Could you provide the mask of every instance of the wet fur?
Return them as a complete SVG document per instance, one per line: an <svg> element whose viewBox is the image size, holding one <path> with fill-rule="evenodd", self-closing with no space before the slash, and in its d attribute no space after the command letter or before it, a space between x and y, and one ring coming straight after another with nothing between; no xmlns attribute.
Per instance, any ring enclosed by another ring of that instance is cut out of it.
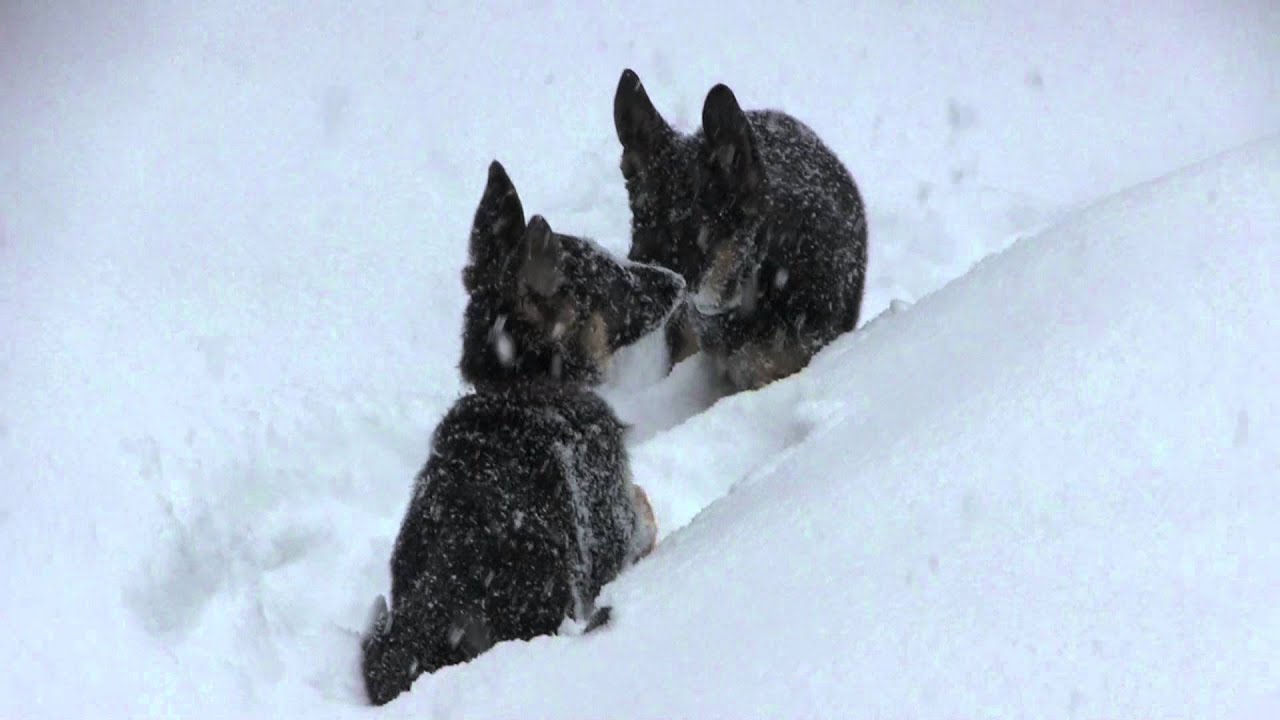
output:
<svg viewBox="0 0 1280 720"><path fill-rule="evenodd" d="M729 88L719 84L709 92L703 109L703 128L689 136L677 133L661 118L634 72L624 71L615 96L615 124L623 150L621 163L632 211L631 258L663 265L683 275L690 289L690 302L675 315L666 335L673 358L691 353L690 336L714 359L737 389L755 388L802 369L819 349L857 325L863 292L867 252L867 228L861 195L846 168L808 126L780 111L742 111Z"/></svg>
<svg viewBox="0 0 1280 720"><path fill-rule="evenodd" d="M477 387L523 380L598 384L603 378L613 350L632 343L666 321L683 294L684 282L662 267L620 262L591 240L555 233L539 215L529 220L527 241L518 231L512 236L509 227L525 228L519 200L508 180L492 180L477 212L472 237L471 262L462 275L471 297L464 312L463 353L459 367L464 379Z"/></svg>
<svg viewBox="0 0 1280 720"><path fill-rule="evenodd" d="M607 404L590 390L614 350L661 326L682 296L683 282L667 270L622 265L589 241L553 233L537 215L526 225L518 197L503 168L495 162L475 219L464 283L471 297L464 318L462 373L475 389L456 402L435 430L430 457L416 479L391 559L391 604L377 603L362 643L364 681L370 701L380 706L405 691L420 674L471 659L498 642L554 633L566 617L599 624L609 616L593 606L600 588L653 546L657 529L644 491L632 484L621 424Z"/></svg>

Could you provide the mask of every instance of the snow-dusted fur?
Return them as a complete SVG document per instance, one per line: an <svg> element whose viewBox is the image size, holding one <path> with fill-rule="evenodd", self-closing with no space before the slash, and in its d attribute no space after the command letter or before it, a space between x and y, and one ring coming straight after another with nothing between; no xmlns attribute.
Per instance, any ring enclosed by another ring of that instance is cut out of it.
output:
<svg viewBox="0 0 1280 720"><path fill-rule="evenodd" d="M472 230L470 263L462 275L470 296L464 319L462 376L476 386L525 379L594 383L602 380L612 351L633 342L664 322L683 293L684 283L667 269L632 263L623 264L591 240L553 233L540 216L533 216L526 235L521 202L501 166L495 163Z"/></svg>
<svg viewBox="0 0 1280 720"><path fill-rule="evenodd" d="M419 674L472 658L499 641L554 633L566 617L587 621L600 588L653 546L657 529L645 495L631 480L621 421L586 385L599 378L612 351L661 326L683 295L683 282L673 273L656 267L624 266L588 240L555 234L539 215L526 226L519 197L502 167L495 162L476 214L464 282L471 296L465 318L462 372L476 389L456 402L435 430L431 454L417 479L391 558L391 608L379 599L363 644L365 688L372 703L383 704L408 688Z"/></svg>
<svg viewBox="0 0 1280 720"><path fill-rule="evenodd" d="M738 389L758 387L803 368L819 349L857 324L863 292L867 252L867 228L862 200L850 173L809 127L782 111L742 111L729 87L717 85L707 94L700 130L689 136L676 132L657 112L635 72L625 70L615 94L615 124L623 149L620 167L626 181L632 214L631 260L656 263L679 272L694 291L666 331L674 361L700 348L711 355Z"/></svg>

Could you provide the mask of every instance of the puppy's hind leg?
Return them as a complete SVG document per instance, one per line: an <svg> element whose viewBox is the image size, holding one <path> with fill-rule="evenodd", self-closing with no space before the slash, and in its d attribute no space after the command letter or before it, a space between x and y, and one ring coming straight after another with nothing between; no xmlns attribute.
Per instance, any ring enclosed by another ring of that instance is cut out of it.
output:
<svg viewBox="0 0 1280 720"><path fill-rule="evenodd" d="M771 340L749 342L731 354L725 362L725 369L730 380L738 390L754 390L796 373L806 367L812 355L802 344L789 337L787 333L780 329Z"/></svg>
<svg viewBox="0 0 1280 720"><path fill-rule="evenodd" d="M656 544L658 528L655 516L647 495L641 487L632 483L630 487L632 503L636 514L636 521L631 544L631 551L628 555L628 562L634 562L646 556L652 551Z"/></svg>

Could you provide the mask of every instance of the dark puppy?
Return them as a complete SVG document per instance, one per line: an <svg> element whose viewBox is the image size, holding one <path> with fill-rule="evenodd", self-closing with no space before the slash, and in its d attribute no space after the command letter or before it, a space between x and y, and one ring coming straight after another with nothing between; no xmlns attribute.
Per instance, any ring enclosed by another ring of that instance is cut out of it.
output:
<svg viewBox="0 0 1280 720"><path fill-rule="evenodd" d="M494 162L476 215L470 242L470 262L462 275L470 297L464 324L462 374L476 389L456 402L435 431L431 454L419 475L391 557L392 601L389 611L380 597L363 643L363 672L370 701L382 705L408 688L419 674L471 659L499 641L554 633L566 617L590 621L599 589L653 546L657 529L644 492L631 483L622 425L605 402L586 387L600 379L612 352L662 325L683 296L683 282L674 273L658 268L621 264L588 240L553 233L539 215L526 226L519 198L501 165Z"/></svg>
<svg viewBox="0 0 1280 720"><path fill-rule="evenodd" d="M713 357L738 389L756 388L802 369L819 349L857 324L864 285L867 231L862 200L849 172L810 128L782 111L743 111L728 87L719 84L710 91L703 106L703 129L687 137L673 130L655 109L637 76L629 70L623 72L615 97L615 124L623 149L621 165L632 210L631 259L663 265L680 273L695 292L667 331L674 361L701 347Z"/></svg>

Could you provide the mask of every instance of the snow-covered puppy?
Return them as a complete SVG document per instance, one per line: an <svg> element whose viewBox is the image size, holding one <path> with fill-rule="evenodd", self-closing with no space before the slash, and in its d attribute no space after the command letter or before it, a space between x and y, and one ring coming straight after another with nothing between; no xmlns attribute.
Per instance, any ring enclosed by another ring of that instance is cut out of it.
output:
<svg viewBox="0 0 1280 720"><path fill-rule="evenodd" d="M743 112L730 88L716 84L704 101L701 130L689 136L677 132L659 115L634 71L625 70L615 94L615 125L623 150L620 166L626 182L632 214L631 260L656 263L681 273L691 289L689 300L666 331L674 362L701 348L712 356L738 389L756 388L802 369L819 349L857 324L864 285L868 233L861 196L847 169L810 128L784 112L769 110Z"/></svg>
<svg viewBox="0 0 1280 720"><path fill-rule="evenodd" d="M661 326L682 298L684 285L678 275L661 268L622 264L589 240L554 233L540 215L526 223L519 198L503 167L494 161L474 222L463 280L470 297L465 313L461 373L475 389L456 402L435 430L430 457L419 474L391 557L391 607L379 598L362 644L364 681L371 702L382 705L409 688L419 674L473 658L499 641L554 633L566 617L587 621L600 588L653 546L657 529L644 492L632 483L620 420L588 386L600 379L612 352Z"/></svg>

